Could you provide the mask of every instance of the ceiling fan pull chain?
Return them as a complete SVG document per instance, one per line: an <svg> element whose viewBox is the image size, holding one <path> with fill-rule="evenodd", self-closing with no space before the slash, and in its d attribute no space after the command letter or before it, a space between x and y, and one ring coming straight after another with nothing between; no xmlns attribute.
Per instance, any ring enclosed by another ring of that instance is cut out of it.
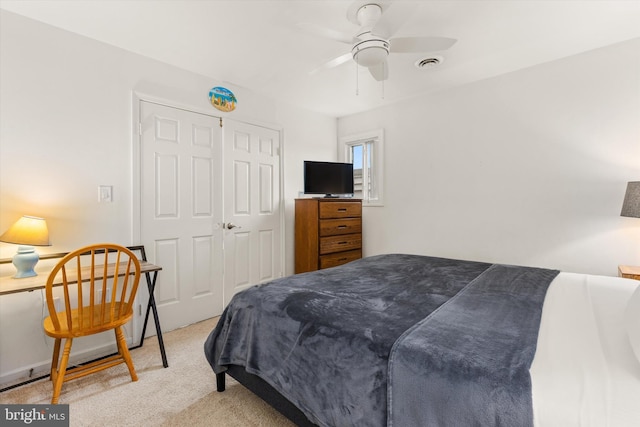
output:
<svg viewBox="0 0 640 427"><path fill-rule="evenodd" d="M382 82L382 90L381 99L383 99L384 101L385 95L385 79L383 79ZM382 66L383 76L386 75L386 69L387 65L386 61L382 63Z"/></svg>
<svg viewBox="0 0 640 427"><path fill-rule="evenodd" d="M359 96L359 71L358 73L359 63L357 57L356 58L356 68L355 66L356 72L356 96Z"/></svg>

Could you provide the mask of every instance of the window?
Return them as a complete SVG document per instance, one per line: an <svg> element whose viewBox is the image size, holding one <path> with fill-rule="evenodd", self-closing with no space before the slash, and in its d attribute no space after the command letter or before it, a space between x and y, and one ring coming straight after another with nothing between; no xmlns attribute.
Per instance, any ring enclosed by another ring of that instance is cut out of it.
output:
<svg viewBox="0 0 640 427"><path fill-rule="evenodd" d="M363 200L363 205L374 206L382 206L383 204L383 130L382 129L374 131L368 132L361 134L347 136L340 138L340 142L345 145L345 161L354 164L354 197L359 198Z"/></svg>

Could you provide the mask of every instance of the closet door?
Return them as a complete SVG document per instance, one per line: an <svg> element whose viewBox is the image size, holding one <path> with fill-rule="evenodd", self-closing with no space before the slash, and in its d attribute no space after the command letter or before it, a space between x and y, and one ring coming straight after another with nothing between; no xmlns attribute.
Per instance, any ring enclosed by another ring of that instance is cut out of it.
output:
<svg viewBox="0 0 640 427"><path fill-rule="evenodd" d="M225 261L224 301L226 305L235 293L253 285L265 282L282 276L282 215L280 185L280 132L273 129L225 119L223 126L225 153L224 179L225 183L224 197L225 217L224 241Z"/></svg>
<svg viewBox="0 0 640 427"><path fill-rule="evenodd" d="M221 314L223 307L223 239L221 226L223 222L222 147L222 131L217 117L140 100L140 239L146 249L149 261L162 267L158 275L155 295L163 331L167 331ZM155 334L154 328L148 328L149 334Z"/></svg>

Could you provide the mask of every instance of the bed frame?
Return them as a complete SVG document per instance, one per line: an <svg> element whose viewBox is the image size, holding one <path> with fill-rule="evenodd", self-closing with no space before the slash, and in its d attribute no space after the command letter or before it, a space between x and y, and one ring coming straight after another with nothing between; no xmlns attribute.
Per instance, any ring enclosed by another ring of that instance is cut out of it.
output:
<svg viewBox="0 0 640 427"><path fill-rule="evenodd" d="M225 383L226 373L255 394L298 426L303 427L317 427L317 425L310 422L303 412L265 381L259 377L246 372L244 366L234 365L227 365L228 370L222 373L216 374L217 392L225 392Z"/></svg>

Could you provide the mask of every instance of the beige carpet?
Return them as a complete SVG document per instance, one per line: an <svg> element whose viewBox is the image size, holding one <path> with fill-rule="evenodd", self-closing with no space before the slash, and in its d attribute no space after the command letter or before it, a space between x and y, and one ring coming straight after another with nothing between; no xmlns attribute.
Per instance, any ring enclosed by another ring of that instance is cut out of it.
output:
<svg viewBox="0 0 640 427"><path fill-rule="evenodd" d="M70 426L195 426L246 427L250 426L271 427L292 427L292 423L234 380L228 376L226 392L220 393L216 391L215 376L204 356L203 343L216 323L217 317L163 335L168 358L169 368L163 368L156 337L145 339L144 347L131 351L139 380L132 383L125 365L121 365L103 372L69 382L63 385L60 402L70 404ZM41 380L0 394L0 404L20 403L49 404L52 391L50 380Z"/></svg>

